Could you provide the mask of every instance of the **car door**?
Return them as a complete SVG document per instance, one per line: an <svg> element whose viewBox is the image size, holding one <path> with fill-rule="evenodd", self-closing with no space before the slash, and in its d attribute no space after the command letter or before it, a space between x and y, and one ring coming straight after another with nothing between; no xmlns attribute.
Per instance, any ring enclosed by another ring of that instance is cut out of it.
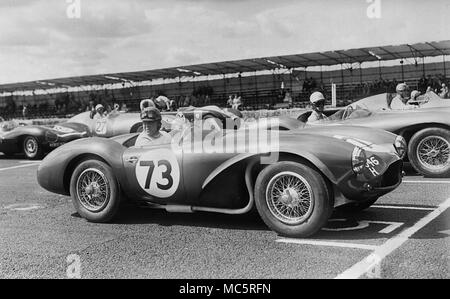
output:
<svg viewBox="0 0 450 299"><path fill-rule="evenodd" d="M126 186L121 186L129 198L149 201L161 204L183 204L185 201L185 195L184 182L182 174L182 162L183 158L181 152L174 152L171 147L171 143L163 145L138 147L131 147L126 150L123 155L123 161L127 182Z"/></svg>

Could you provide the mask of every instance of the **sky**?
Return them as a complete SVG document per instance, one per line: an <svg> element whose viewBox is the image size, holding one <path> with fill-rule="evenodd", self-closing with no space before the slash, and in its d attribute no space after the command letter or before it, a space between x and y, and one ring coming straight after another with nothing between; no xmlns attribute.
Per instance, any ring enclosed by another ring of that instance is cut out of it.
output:
<svg viewBox="0 0 450 299"><path fill-rule="evenodd" d="M126 0L0 0L0 84L74 76L144 70L201 63L279 55L429 41L450 40L450 0L425 1L421 0L318 0L314 1L290 0ZM367 11L379 2L379 18L369 18Z"/></svg>

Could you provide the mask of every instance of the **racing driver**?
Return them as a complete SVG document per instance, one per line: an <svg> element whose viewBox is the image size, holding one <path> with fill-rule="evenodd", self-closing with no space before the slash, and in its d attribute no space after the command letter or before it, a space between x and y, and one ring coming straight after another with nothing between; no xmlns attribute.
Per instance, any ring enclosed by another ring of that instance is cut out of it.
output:
<svg viewBox="0 0 450 299"><path fill-rule="evenodd" d="M409 97L408 92L409 86L405 83L401 83L396 86L396 91L397 95L395 96L391 102L390 108L394 110L407 110L416 108L416 106L408 103Z"/></svg>
<svg viewBox="0 0 450 299"><path fill-rule="evenodd" d="M316 92L312 93L310 97L310 101L312 105L313 110L307 121L309 123L317 122L323 120L328 120L327 116L323 113L325 104L325 99L324 95L320 92L316 91Z"/></svg>
<svg viewBox="0 0 450 299"><path fill-rule="evenodd" d="M143 123L143 132L138 136L134 146L140 147L150 145L155 145L166 144L171 143L172 139L170 134L160 131L162 125L161 120L161 113L157 108L153 107L146 107L141 112L141 119Z"/></svg>

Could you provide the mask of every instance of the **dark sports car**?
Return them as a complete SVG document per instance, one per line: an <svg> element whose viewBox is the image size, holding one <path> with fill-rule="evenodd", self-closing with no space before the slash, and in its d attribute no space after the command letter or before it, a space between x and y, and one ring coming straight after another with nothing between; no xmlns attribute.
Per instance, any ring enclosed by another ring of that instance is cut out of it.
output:
<svg viewBox="0 0 450 299"><path fill-rule="evenodd" d="M87 130L80 130L72 128L70 125L39 126L20 124L15 121L0 121L0 151L7 155L11 155L17 153L23 153L28 159L39 159L46 153L63 144L79 138L86 137L89 135Z"/></svg>
<svg viewBox="0 0 450 299"><path fill-rule="evenodd" d="M246 127L235 130L203 130L198 137L195 129L189 128L179 135L175 134L172 144L138 147L133 146L138 134L128 134L110 139L100 138L81 139L62 146L49 154L39 167L37 177L39 184L45 189L55 193L72 196L74 207L81 216L92 222L108 222L116 215L122 200L132 200L172 212L192 212L201 211L231 214L241 214L249 212L255 204L261 217L269 227L280 234L295 237L307 237L319 230L326 223L334 207L344 206L349 209L360 210L370 206L381 196L393 190L401 183L402 163L405 147L404 138L385 131L359 127L335 126L328 128L321 127L290 131L272 130L258 130L257 135L251 135ZM266 146L258 146L265 134L269 134L271 142ZM256 137L257 142L251 142L251 136ZM207 149L206 145L213 145L213 150ZM224 151L220 145L226 145Z"/></svg>
<svg viewBox="0 0 450 299"><path fill-rule="evenodd" d="M416 170L418 172L428 177L450 177L450 100L440 99L436 94L429 92L420 98L418 102L418 108L410 110L393 110L389 109L391 97L387 94L383 94L363 99L341 109L332 109L324 112L329 116L329 119L319 123L310 124L311 126L322 125L351 125L364 126L382 129L395 133L404 137L408 145L408 154L406 158ZM302 113L297 119L306 122L311 112Z"/></svg>

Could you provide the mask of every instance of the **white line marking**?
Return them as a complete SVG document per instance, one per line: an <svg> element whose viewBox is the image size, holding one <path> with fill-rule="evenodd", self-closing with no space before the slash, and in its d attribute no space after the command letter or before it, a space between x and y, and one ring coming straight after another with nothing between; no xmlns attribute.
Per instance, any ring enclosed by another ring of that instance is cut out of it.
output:
<svg viewBox="0 0 450 299"><path fill-rule="evenodd" d="M436 209L436 207L433 208L429 207L416 207L404 206L386 205L372 205L371 208L376 208L393 209L400 209L417 210L432 211Z"/></svg>
<svg viewBox="0 0 450 299"><path fill-rule="evenodd" d="M11 167L4 168L0 168L0 172L3 171L14 169L28 167L32 166L39 165L39 162L35 162L37 163L29 163L24 165L20 165Z"/></svg>
<svg viewBox="0 0 450 299"><path fill-rule="evenodd" d="M342 273L337 276L336 279L355 279L360 277L364 274L368 272L372 268L374 259L376 259L380 262L387 256L406 242L413 235L444 212L446 210L450 207L450 198L449 198L437 208L432 212L428 214L417 222L411 227L406 229L392 238L387 241L382 245L376 248L374 252L370 255L361 261L357 263Z"/></svg>
<svg viewBox="0 0 450 299"><path fill-rule="evenodd" d="M352 227L334 228L329 228L325 227L320 230L329 231L347 231L363 229L368 227L369 226L369 222L357 221L357 226ZM329 218L328 223L333 222L345 222L348 220L346 219L330 219Z"/></svg>
<svg viewBox="0 0 450 299"><path fill-rule="evenodd" d="M375 250L377 246L371 245L352 243L335 242L329 241L310 240L302 239L294 239L285 238L281 239L277 239L276 242L293 244L306 245L325 246L336 247L351 248L369 250Z"/></svg>
<svg viewBox="0 0 450 299"><path fill-rule="evenodd" d="M387 234L390 233L403 225L405 223L399 222L380 221L375 221L369 220L371 221L361 221L363 222L379 224L383 224L388 225L387 227L379 231L379 233Z"/></svg>
<svg viewBox="0 0 450 299"><path fill-rule="evenodd" d="M417 183L434 184L450 184L450 181L446 180L438 181L440 180L403 180L402 183Z"/></svg>

